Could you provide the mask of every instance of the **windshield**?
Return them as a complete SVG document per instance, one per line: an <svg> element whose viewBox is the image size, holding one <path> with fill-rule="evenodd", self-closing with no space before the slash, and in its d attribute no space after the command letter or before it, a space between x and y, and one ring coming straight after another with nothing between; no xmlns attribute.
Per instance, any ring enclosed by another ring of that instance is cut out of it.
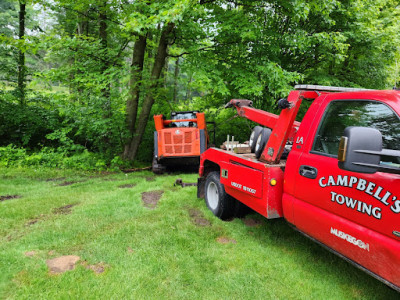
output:
<svg viewBox="0 0 400 300"><path fill-rule="evenodd" d="M171 114L171 119L174 120L194 119L196 119L196 113L198 112L175 112ZM175 122L171 124L173 125L171 126L182 127L197 127L197 124L194 122Z"/></svg>

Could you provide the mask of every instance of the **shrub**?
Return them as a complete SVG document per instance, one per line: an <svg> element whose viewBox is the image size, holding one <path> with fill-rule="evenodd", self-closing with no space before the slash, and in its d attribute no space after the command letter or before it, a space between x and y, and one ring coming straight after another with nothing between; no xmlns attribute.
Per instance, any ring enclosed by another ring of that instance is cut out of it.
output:
<svg viewBox="0 0 400 300"><path fill-rule="evenodd" d="M36 167L47 167L65 169L73 169L98 171L107 170L118 170L120 161L116 158L113 161L112 165L108 166L107 162L99 155L88 151L86 149L80 152L70 153L62 148L54 148L44 147L39 151L29 154L24 148L19 148L13 145L9 145L5 147L0 147L0 166L11 167L33 166Z"/></svg>

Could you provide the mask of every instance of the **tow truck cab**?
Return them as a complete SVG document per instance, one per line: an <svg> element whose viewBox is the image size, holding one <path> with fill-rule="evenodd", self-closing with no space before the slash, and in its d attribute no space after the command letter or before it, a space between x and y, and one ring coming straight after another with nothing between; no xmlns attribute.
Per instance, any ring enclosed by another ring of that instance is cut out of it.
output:
<svg viewBox="0 0 400 300"><path fill-rule="evenodd" d="M231 100L230 104L236 108L239 114L271 129L271 133L259 158L254 154L238 154L214 148L205 151L201 156L199 174L198 197L205 196L207 206L217 216L225 218L233 216L236 207L244 204L267 218L283 217L296 229L395 289L400 290L400 151L400 91L355 90L341 89L334 93L329 87L313 86L301 86L290 93L279 117L253 108L238 100ZM294 122L300 103L309 99L314 100L300 124ZM280 159L285 147L291 149L286 159Z"/></svg>

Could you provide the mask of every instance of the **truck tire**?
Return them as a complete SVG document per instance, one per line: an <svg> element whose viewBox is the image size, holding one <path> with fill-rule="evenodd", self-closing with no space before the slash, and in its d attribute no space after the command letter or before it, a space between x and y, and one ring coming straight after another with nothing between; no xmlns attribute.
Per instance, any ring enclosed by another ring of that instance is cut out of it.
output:
<svg viewBox="0 0 400 300"><path fill-rule="evenodd" d="M234 215L235 201L236 200L226 193L224 187L220 182L219 172L214 171L208 174L205 184L205 201L207 206L215 216L223 220L231 219Z"/></svg>
<svg viewBox="0 0 400 300"><path fill-rule="evenodd" d="M165 172L166 168L166 167L159 163L155 157L154 156L152 163L152 170L154 174L163 174Z"/></svg>
<svg viewBox="0 0 400 300"><path fill-rule="evenodd" d="M243 218L252 211L251 210L251 209L244 204L238 200L236 200L234 211L234 216L237 218Z"/></svg>
<svg viewBox="0 0 400 300"><path fill-rule="evenodd" d="M251 153L254 153L255 151L256 142L259 135L263 129L261 126L255 126L253 129L249 139L249 144L251 151Z"/></svg>
<svg viewBox="0 0 400 300"><path fill-rule="evenodd" d="M268 128L263 128L257 139L255 147L255 155L257 159L260 158L260 157L263 152L269 138L272 131Z"/></svg>

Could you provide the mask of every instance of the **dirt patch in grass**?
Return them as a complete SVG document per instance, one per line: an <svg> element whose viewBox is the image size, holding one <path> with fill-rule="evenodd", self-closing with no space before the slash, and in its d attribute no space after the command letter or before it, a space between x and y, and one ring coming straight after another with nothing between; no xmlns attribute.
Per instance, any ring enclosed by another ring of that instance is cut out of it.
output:
<svg viewBox="0 0 400 300"><path fill-rule="evenodd" d="M24 237L24 233L27 233L25 232L15 232L17 233L10 234L6 236L7 241L9 242L17 240L23 237Z"/></svg>
<svg viewBox="0 0 400 300"><path fill-rule="evenodd" d="M46 182L48 182L61 181L66 179L66 177L62 177L58 178L52 178L46 179Z"/></svg>
<svg viewBox="0 0 400 300"><path fill-rule="evenodd" d="M102 178L103 181L117 181L120 179L116 178Z"/></svg>
<svg viewBox="0 0 400 300"><path fill-rule="evenodd" d="M73 203L75 204L70 204L56 208L53 209L53 213L56 214L69 214L73 211L70 209L78 204L79 203Z"/></svg>
<svg viewBox="0 0 400 300"><path fill-rule="evenodd" d="M77 181L65 181L59 184L57 185L60 186L67 186L77 183Z"/></svg>
<svg viewBox="0 0 400 300"><path fill-rule="evenodd" d="M35 218L37 219L32 219L27 222L26 225L26 226L30 226L35 224L41 219Z"/></svg>
<svg viewBox="0 0 400 300"><path fill-rule="evenodd" d="M145 177L145 180L148 182L155 181L155 177Z"/></svg>
<svg viewBox="0 0 400 300"><path fill-rule="evenodd" d="M48 267L51 274L57 274L65 272L74 269L76 264L80 259L80 257L79 256L71 255L66 255L68 256L63 256L52 259L46 260L46 263Z"/></svg>
<svg viewBox="0 0 400 300"><path fill-rule="evenodd" d="M29 220L25 225L28 226L34 225L35 224L41 220L45 219L46 216L43 214L42 214L39 216Z"/></svg>
<svg viewBox="0 0 400 300"><path fill-rule="evenodd" d="M7 200L16 199L23 197L20 195L3 195L1 196L0 197L0 202Z"/></svg>
<svg viewBox="0 0 400 300"><path fill-rule="evenodd" d="M236 244L237 242L236 240L228 238L229 237L220 236L222 237L218 237L216 240L218 243L223 244L230 244L228 243Z"/></svg>
<svg viewBox="0 0 400 300"><path fill-rule="evenodd" d="M263 223L263 221L257 219L249 218L245 218L247 219L242 219L243 222L246 226L251 227L258 227L262 225Z"/></svg>
<svg viewBox="0 0 400 300"><path fill-rule="evenodd" d="M161 197L164 192L163 190L160 190L156 191L144 192L140 195L142 195L142 200L144 204L144 206L150 209L154 209L157 205L157 204Z"/></svg>
<svg viewBox="0 0 400 300"><path fill-rule="evenodd" d="M191 218L193 222L196 226L201 227L211 226L211 222L206 219L205 219L203 214L200 210L192 208L191 207L188 211Z"/></svg>
<svg viewBox="0 0 400 300"><path fill-rule="evenodd" d="M136 184L122 184L124 185L119 185L118 188L132 188L136 186Z"/></svg>
<svg viewBox="0 0 400 300"><path fill-rule="evenodd" d="M82 263L81 261L81 265L87 269L92 270L94 273L99 274L104 272L106 268L106 264L105 264L102 262L96 264L90 265L89 265L87 261L83 261Z"/></svg>
<svg viewBox="0 0 400 300"><path fill-rule="evenodd" d="M28 251L23 254L27 257L32 257L36 255L36 251Z"/></svg>

